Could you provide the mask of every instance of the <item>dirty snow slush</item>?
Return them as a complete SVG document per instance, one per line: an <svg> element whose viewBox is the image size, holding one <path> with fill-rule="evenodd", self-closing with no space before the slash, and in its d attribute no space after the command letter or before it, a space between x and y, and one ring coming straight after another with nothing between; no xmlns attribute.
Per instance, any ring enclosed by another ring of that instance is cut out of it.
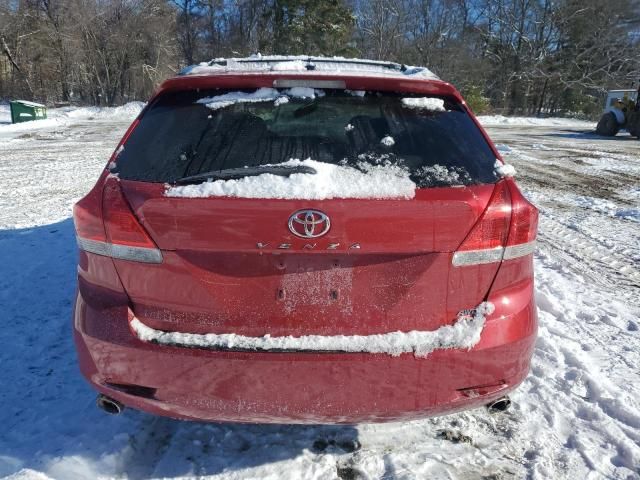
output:
<svg viewBox="0 0 640 480"><path fill-rule="evenodd" d="M493 122L489 130L526 193L541 209L536 271L540 332L530 376L513 395L514 406L507 414L491 415L483 409L428 420L376 425L309 427L293 426L227 425L179 422L130 410L118 417L110 417L96 409L94 393L77 372L69 325L77 253L69 207L90 188L138 106L117 110L53 111L45 124L6 125L8 113L0 107L0 296L3 316L0 358L3 368L0 449L0 477L33 480L48 479L202 477L223 479L280 478L328 479L343 478L463 479L510 478L556 479L597 478L627 479L640 477L640 252L640 204L640 143L625 135L607 140L585 132L589 127L573 121Z"/></svg>

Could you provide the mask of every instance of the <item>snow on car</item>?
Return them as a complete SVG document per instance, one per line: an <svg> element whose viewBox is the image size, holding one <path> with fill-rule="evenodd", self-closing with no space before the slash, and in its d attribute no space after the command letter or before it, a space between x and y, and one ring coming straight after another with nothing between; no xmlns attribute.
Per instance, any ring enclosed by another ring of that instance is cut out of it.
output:
<svg viewBox="0 0 640 480"><path fill-rule="evenodd" d="M0 359L3 368L0 449L0 477L28 480L106 478L339 478L443 478L466 479L495 478L637 478L640 461L640 371L640 297L640 230L636 219L640 208L640 165L637 142L602 141L590 134L595 124L562 119L520 119L508 123L501 120L488 129L506 162L513 165L525 194L540 207L540 227L535 258L536 290L540 327L530 374L513 396L510 412L495 416L482 409L422 420L352 426L241 425L182 422L152 416L130 409L114 419L95 409L95 395L78 373L68 326L74 296L77 255L70 207L91 189L111 152L141 106L132 105L119 109L51 109L43 125L8 125L8 109L0 106L0 303L3 308ZM447 181L446 169L432 168L427 181Z"/></svg>
<svg viewBox="0 0 640 480"><path fill-rule="evenodd" d="M97 404L112 413L129 406L157 414L191 419L269 423L351 423L420 418L486 405L508 407L506 395L517 387L528 373L537 328L532 265L538 210L523 197L498 154L453 86L438 79L410 74L400 65L372 63L366 76L361 74L365 60L308 59L309 70L246 68L239 77L236 69L192 72L166 81L131 127L93 189L73 207L80 254L73 329L83 374L100 394ZM321 67L327 61L340 65L329 81ZM437 177L424 174L436 165L456 174ZM279 59L261 60L263 65L280 64ZM234 64L258 63L252 58Z"/></svg>

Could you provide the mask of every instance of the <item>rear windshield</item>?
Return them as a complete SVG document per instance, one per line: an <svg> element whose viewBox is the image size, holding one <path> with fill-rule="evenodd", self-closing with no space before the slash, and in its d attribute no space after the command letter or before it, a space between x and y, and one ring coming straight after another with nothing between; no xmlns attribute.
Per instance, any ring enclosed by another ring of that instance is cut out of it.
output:
<svg viewBox="0 0 640 480"><path fill-rule="evenodd" d="M478 128L460 105L447 98L373 92L354 92L339 90L315 90L307 88L279 89L262 88L257 90L233 91L223 90L174 92L165 94L154 102L144 115L120 154L114 171L123 179L153 182L173 183L187 177L239 168L281 164L293 160L311 160L363 169L371 165L396 165L406 170L418 187L427 187L491 183L497 180L494 171L495 156Z"/></svg>

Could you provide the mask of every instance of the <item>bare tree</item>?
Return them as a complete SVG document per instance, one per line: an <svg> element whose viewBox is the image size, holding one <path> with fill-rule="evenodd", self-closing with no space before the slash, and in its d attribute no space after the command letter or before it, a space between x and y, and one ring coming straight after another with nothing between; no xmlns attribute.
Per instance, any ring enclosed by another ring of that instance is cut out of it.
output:
<svg viewBox="0 0 640 480"><path fill-rule="evenodd" d="M537 113L582 112L594 115L600 108L599 95L609 87L627 87L640 78L640 7L636 0L611 0L605 7L601 0L171 0L0 0L0 99L21 96L48 102L65 101L110 104L146 98L159 82L183 66L219 56L240 56L254 53L355 55L427 66L462 89L468 96L507 113Z"/></svg>

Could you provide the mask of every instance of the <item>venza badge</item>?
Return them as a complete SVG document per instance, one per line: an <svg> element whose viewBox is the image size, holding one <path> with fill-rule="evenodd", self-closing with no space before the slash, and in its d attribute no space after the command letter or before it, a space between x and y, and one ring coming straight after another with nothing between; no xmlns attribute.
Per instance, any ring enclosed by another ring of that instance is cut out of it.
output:
<svg viewBox="0 0 640 480"><path fill-rule="evenodd" d="M289 217L288 224L289 230L295 235L302 238L316 238L326 234L330 228L330 218L324 213L317 210L298 210Z"/></svg>

